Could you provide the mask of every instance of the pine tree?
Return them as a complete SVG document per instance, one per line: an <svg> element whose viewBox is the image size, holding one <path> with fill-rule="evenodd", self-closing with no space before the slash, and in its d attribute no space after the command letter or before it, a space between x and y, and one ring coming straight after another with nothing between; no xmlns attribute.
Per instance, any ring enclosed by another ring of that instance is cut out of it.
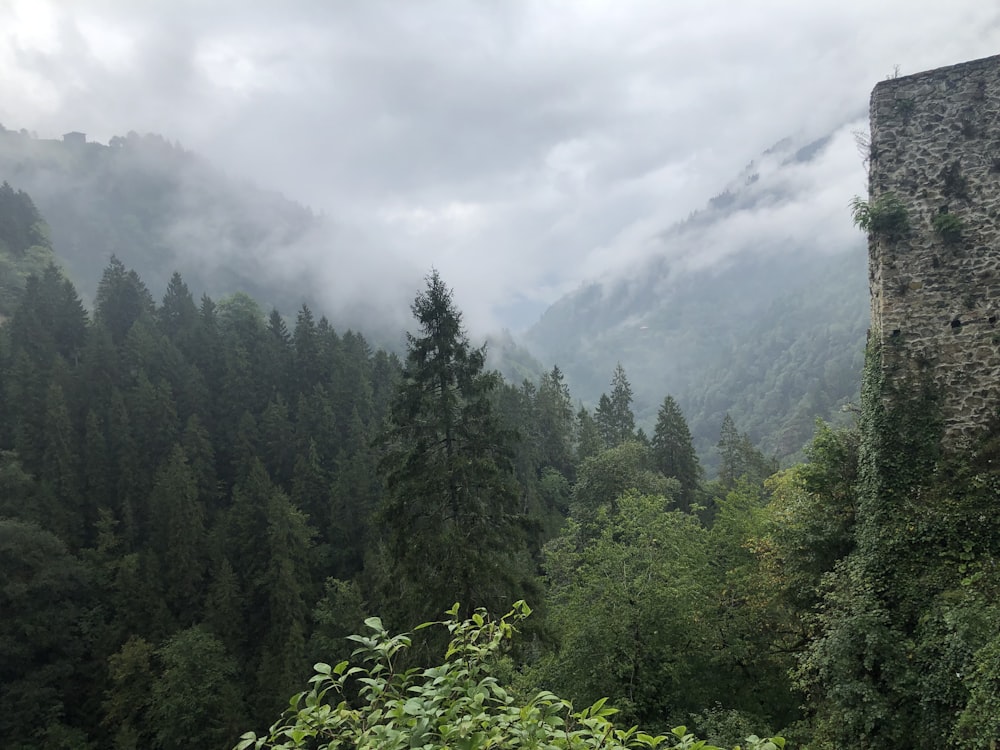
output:
<svg viewBox="0 0 1000 750"><path fill-rule="evenodd" d="M300 452L295 461L291 490L292 501L298 509L305 513L312 527L318 531L320 544L328 544L330 540L332 510L330 492L330 476L321 463L315 441L310 440L307 448L304 452Z"/></svg>
<svg viewBox="0 0 1000 750"><path fill-rule="evenodd" d="M279 393L268 405L261 416L259 426L262 452L267 458L268 465L275 480L280 486L289 487L292 479L295 457L294 429L289 417L288 407Z"/></svg>
<svg viewBox="0 0 1000 750"><path fill-rule="evenodd" d="M169 282L161 306L156 314L161 330L185 352L190 352L189 348L193 342L194 331L197 326L199 313L189 289L179 273L175 272Z"/></svg>
<svg viewBox="0 0 1000 750"><path fill-rule="evenodd" d="M310 551L313 535L305 515L293 506L286 494L273 486L266 503L266 568L258 590L258 601L263 602L267 617L261 641L261 658L257 673L257 709L262 712L269 704L273 711L282 705L284 696L300 682L308 667L304 657L310 608L307 602L308 595Z"/></svg>
<svg viewBox="0 0 1000 750"><path fill-rule="evenodd" d="M635 438L635 419L631 407L633 396L631 387L622 365L618 362L611 381L612 389L611 395L602 394L595 415L595 421L606 448L614 447Z"/></svg>
<svg viewBox="0 0 1000 750"><path fill-rule="evenodd" d="M719 480L725 488L735 487L736 480L746 472L745 459L742 448L742 437L736 427L731 415L727 413L724 418L720 431L720 438L716 446L720 456Z"/></svg>
<svg viewBox="0 0 1000 750"><path fill-rule="evenodd" d="M510 466L512 436L501 429L490 399L499 382L497 375L484 373L485 349L471 347L450 291L435 271L411 307L420 327L420 335L408 334L408 353L402 381L392 408L391 426L383 438L385 454L381 464L387 480L388 495L379 518L386 548L382 593L385 608L403 623L435 618L457 599L465 607L484 607L497 613L522 596L524 570L517 564L525 552Z"/></svg>
<svg viewBox="0 0 1000 750"><path fill-rule="evenodd" d="M755 447L748 434L739 432L730 416L727 412L722 425L720 439L717 446L720 456L719 480L725 489L732 489L740 477L747 477L752 483L760 483L777 470L777 459L767 457Z"/></svg>
<svg viewBox="0 0 1000 750"><path fill-rule="evenodd" d="M604 444L594 418L585 407L581 406L576 416L576 460L578 464L586 459L599 453L604 449Z"/></svg>
<svg viewBox="0 0 1000 750"><path fill-rule="evenodd" d="M296 390L299 394L308 393L313 387L322 383L322 370L320 362L318 334L312 313L308 306L303 305L297 316L293 334L294 364L294 378Z"/></svg>
<svg viewBox="0 0 1000 750"><path fill-rule="evenodd" d="M49 387L46 400L44 448L42 459L43 472L43 485L51 494L53 507L49 509L47 527L54 531L73 549L78 549L84 542L85 519L80 495L73 430L62 390L54 381Z"/></svg>
<svg viewBox="0 0 1000 750"><path fill-rule="evenodd" d="M681 486L680 505L685 512L691 508L702 472L687 423L679 407L673 397L668 395L659 409L658 416L651 444L654 468L666 476L676 478Z"/></svg>
<svg viewBox="0 0 1000 750"><path fill-rule="evenodd" d="M572 479L573 469L572 440L573 436L573 409L569 389L558 366L554 366L552 370L542 377L535 400L540 444L543 454L541 458L543 465L552 466L568 478Z"/></svg>
<svg viewBox="0 0 1000 750"><path fill-rule="evenodd" d="M331 511L330 528L325 531L332 543L333 574L341 578L356 576L363 570L366 547L366 531L376 506L377 490L377 472L367 431L356 409L348 422L349 433L337 461L338 466L331 492Z"/></svg>
<svg viewBox="0 0 1000 750"><path fill-rule="evenodd" d="M153 299L148 290L135 271L127 269L117 257L112 256L98 286L95 305L95 321L109 330L115 344L120 345L124 340L129 330L136 321L144 316L153 314L155 306Z"/></svg>
<svg viewBox="0 0 1000 750"><path fill-rule="evenodd" d="M150 550L155 557L165 598L178 623L191 626L200 611L206 564L204 508L198 497L198 483L182 449L178 444L157 473L149 501L150 513Z"/></svg>
<svg viewBox="0 0 1000 750"><path fill-rule="evenodd" d="M268 322L267 333L261 346L259 376L266 389L269 398L286 397L293 392L292 374L292 349L291 336L283 319L277 310L272 310Z"/></svg>

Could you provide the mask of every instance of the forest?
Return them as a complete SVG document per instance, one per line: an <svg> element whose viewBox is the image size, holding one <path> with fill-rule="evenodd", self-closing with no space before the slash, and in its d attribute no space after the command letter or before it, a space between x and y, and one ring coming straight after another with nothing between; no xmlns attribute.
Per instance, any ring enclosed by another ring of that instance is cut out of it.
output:
<svg viewBox="0 0 1000 750"><path fill-rule="evenodd" d="M355 722L359 705L399 706L363 728L369 747L435 746L423 712L442 684L477 696L480 727L447 747L488 747L488 706L530 706L550 718L540 731L558 734L565 698L578 711L578 743L521 746L657 746L652 734L672 732L679 748L696 746L688 732L724 748L758 737L781 736L793 748L992 746L1000 732L1000 658L996 434L967 456L946 453L928 393L888 413L878 395L890 386L868 365L859 422L838 429L819 422L803 462L781 469L727 415L719 426L716 477L703 471L684 415L672 395L664 393L651 434L637 428L628 373L609 365L607 389L592 410L575 400L558 365L537 379L512 384L486 366L486 349L471 342L448 284L433 269L415 294L405 352L389 352L303 306L289 319L242 293L196 300L178 272L154 295L137 273L113 256L100 276L91 310L56 263L44 223L28 196L5 184L0 193L0 740L5 748L141 748L314 747L324 739L322 721ZM309 684L343 691L343 711L319 711L325 697ZM344 666L356 649L375 660L365 673ZM295 695L289 728L267 736ZM425 670L444 659L466 671ZM602 730L611 705L619 735ZM412 728L390 741L374 730Z"/></svg>

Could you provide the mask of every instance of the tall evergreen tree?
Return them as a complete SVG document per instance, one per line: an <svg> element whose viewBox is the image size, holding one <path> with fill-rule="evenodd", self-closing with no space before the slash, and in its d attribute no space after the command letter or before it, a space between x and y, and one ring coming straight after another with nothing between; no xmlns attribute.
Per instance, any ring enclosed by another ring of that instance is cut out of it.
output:
<svg viewBox="0 0 1000 750"><path fill-rule="evenodd" d="M611 381L612 391L610 395L602 394L595 415L595 421L607 449L636 438L635 421L631 406L633 399L632 389L622 366L619 362L616 367Z"/></svg>
<svg viewBox="0 0 1000 750"><path fill-rule="evenodd" d="M59 385L54 382L49 386L46 401L44 448L42 459L43 472L38 472L44 477L43 485L50 495L54 505L49 511L47 526L74 549L78 549L84 541L84 519L77 472L77 458L73 439L74 435L63 393Z"/></svg>
<svg viewBox="0 0 1000 750"><path fill-rule="evenodd" d="M724 489L732 489L741 477L746 477L753 483L759 483L777 470L777 460L764 455L754 444L747 433L740 433L728 412L724 418L717 447L720 457L719 479Z"/></svg>
<svg viewBox="0 0 1000 750"><path fill-rule="evenodd" d="M134 270L128 270L117 257L113 255L104 271L98 287L95 305L95 320L109 331L115 344L121 344L132 326L141 316L153 314L155 306L153 299L145 285Z"/></svg>
<svg viewBox="0 0 1000 750"><path fill-rule="evenodd" d="M660 407L652 441L652 456L654 468L666 476L676 478L681 485L680 503L683 510L690 510L701 475L700 463L694 448L691 434L687 423L679 407L673 397L668 394Z"/></svg>
<svg viewBox="0 0 1000 750"><path fill-rule="evenodd" d="M313 315L309 307L304 303L297 316L292 338L294 353L294 376L296 389L299 394L308 393L314 386L322 384L321 379L322 369L320 361L320 344Z"/></svg>
<svg viewBox="0 0 1000 750"><path fill-rule="evenodd" d="M555 468L568 478L572 478L573 468L573 408L569 389L558 366L554 366L552 370L541 378L535 401L540 443L543 452L542 463Z"/></svg>
<svg viewBox="0 0 1000 750"><path fill-rule="evenodd" d="M151 552L155 559L164 596L178 623L190 626L201 611L206 564L204 517L204 504L200 502L197 479L182 448L178 444L157 473L149 500L151 524L149 539Z"/></svg>
<svg viewBox="0 0 1000 750"><path fill-rule="evenodd" d="M179 273L175 272L169 282L162 303L156 314L162 331L184 351L189 351L188 347L193 343L192 338L194 330L197 326L199 313L189 289Z"/></svg>
<svg viewBox="0 0 1000 750"><path fill-rule="evenodd" d="M501 429L490 398L499 381L496 374L484 372L485 348L472 348L449 290L435 270L427 279L427 288L417 296L411 309L420 327L419 335L408 334L408 352L403 378L392 408L391 426L383 438L385 453L382 463L389 493L379 516L388 557L383 588L384 606L403 622L436 617L457 599L466 607L484 607L496 613L523 596L523 569L516 563L525 550L510 466L512 436Z"/></svg>
<svg viewBox="0 0 1000 750"><path fill-rule="evenodd" d="M604 449L603 441L594 418L582 404L576 415L576 460L578 464L586 459L599 453Z"/></svg>

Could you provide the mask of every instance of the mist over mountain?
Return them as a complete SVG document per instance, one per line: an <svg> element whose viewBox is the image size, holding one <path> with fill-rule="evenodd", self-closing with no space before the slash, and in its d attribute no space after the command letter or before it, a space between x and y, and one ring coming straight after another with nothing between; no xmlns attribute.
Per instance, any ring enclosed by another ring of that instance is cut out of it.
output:
<svg viewBox="0 0 1000 750"><path fill-rule="evenodd" d="M844 157L854 152L852 123L848 123L818 139L784 139L747 165L702 208L675 225L616 245L618 271L606 268L597 279L556 301L525 334L490 334L491 363L513 382L535 379L554 363L564 370L575 397L592 406L606 389L615 362L622 362L634 386L638 422L650 430L663 396L671 393L686 411L699 452L711 467L719 426L727 412L764 450L782 456L793 456L811 435L815 418L835 419L856 393L868 313L864 241L849 223L844 187L858 169ZM408 304L425 270L376 262L379 252L366 253L365 238L281 195L229 178L207 161L160 136L129 134L103 145L76 138L43 139L6 129L0 132L0 177L30 194L51 229L52 246L89 305L101 271L112 253L137 270L156 295L178 269L194 290L219 297L241 290L290 317L305 302L341 329L352 327L395 348L408 324Z"/></svg>
<svg viewBox="0 0 1000 750"><path fill-rule="evenodd" d="M165 287L171 274L179 270L195 291L218 297L238 291L248 292L266 309L273 307L290 317L304 302L337 319L341 326L361 327L375 335L395 341L409 316L408 303L424 272L399 263L390 268L366 266L366 242L360 234L281 195L227 176L205 159L158 135L129 134L112 138L107 145L86 141L83 133L58 139L38 138L26 132L0 129L0 177L30 195L50 228L53 247L88 305L93 301L97 280L112 254L137 271L156 294ZM377 286L357 283L378 276Z"/></svg>
<svg viewBox="0 0 1000 750"><path fill-rule="evenodd" d="M863 238L851 225L844 197L833 203L823 191L839 171L851 127L846 125L828 136L803 142L786 138L745 167L729 185L685 220L650 237L659 250L627 271L588 283L553 304L523 338L526 345L541 360L560 364L576 396L591 404L606 390L615 361L622 362L635 390L637 419L649 429L664 396L671 393L684 409L699 449L708 459L726 412L768 452L787 457L796 453L811 435L816 417L834 419L857 392L868 318L866 252Z"/></svg>

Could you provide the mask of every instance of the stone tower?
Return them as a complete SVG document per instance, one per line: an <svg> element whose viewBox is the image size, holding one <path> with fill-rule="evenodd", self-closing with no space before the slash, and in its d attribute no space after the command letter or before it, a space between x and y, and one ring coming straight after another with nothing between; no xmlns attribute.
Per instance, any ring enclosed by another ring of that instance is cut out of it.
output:
<svg viewBox="0 0 1000 750"><path fill-rule="evenodd" d="M882 367L896 384L930 382L938 388L946 438L957 448L994 417L1000 405L1000 135L1000 55L880 82L871 94L870 213L869 269L872 300L871 334L881 346Z"/></svg>

